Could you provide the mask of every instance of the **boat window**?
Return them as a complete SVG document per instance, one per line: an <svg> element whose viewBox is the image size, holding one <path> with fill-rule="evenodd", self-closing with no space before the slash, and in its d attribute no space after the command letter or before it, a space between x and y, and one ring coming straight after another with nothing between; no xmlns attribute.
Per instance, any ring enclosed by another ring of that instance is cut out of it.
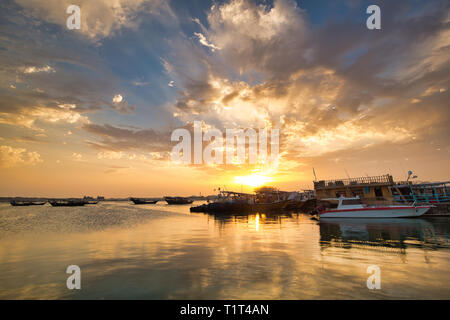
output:
<svg viewBox="0 0 450 320"><path fill-rule="evenodd" d="M353 205L362 204L361 200L359 199L349 199L347 200L342 200L342 205Z"/></svg>

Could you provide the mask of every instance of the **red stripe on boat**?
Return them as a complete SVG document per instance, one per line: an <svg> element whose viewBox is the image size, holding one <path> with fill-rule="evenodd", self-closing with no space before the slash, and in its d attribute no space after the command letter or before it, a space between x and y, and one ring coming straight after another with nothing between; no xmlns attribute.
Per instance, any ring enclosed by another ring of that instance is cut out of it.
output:
<svg viewBox="0 0 450 320"><path fill-rule="evenodd" d="M360 211L364 211L383 210L401 210L415 208L432 208L429 206L419 206L415 207L374 207L368 208L348 209L342 209L336 210L326 211L319 213L319 215L327 213L340 212Z"/></svg>

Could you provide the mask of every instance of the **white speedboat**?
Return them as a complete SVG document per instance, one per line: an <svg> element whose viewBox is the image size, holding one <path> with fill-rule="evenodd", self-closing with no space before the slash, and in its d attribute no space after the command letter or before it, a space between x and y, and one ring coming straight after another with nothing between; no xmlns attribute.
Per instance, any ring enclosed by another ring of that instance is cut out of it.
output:
<svg viewBox="0 0 450 320"><path fill-rule="evenodd" d="M319 208L318 213L320 219L325 218L392 218L415 217L421 216L429 210L433 206L397 205L370 206L362 203L361 199L358 197L351 198L343 197L339 197L341 198L327 199L326 200L338 201L337 208L329 209Z"/></svg>

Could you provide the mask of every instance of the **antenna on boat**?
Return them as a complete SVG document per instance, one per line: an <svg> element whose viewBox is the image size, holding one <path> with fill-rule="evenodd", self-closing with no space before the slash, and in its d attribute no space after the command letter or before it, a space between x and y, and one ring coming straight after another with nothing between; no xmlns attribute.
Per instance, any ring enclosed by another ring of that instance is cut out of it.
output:
<svg viewBox="0 0 450 320"><path fill-rule="evenodd" d="M407 182L408 182L410 178L413 173L413 171L409 170L408 173Z"/></svg>
<svg viewBox="0 0 450 320"><path fill-rule="evenodd" d="M408 176L407 181L408 183L410 178L415 179L419 177L416 175L412 176L411 178L411 175L413 175L413 171L411 170L408 171Z"/></svg>
<svg viewBox="0 0 450 320"><path fill-rule="evenodd" d="M350 177L346 169L344 169L344 170L346 174L348 179L350 179Z"/></svg>

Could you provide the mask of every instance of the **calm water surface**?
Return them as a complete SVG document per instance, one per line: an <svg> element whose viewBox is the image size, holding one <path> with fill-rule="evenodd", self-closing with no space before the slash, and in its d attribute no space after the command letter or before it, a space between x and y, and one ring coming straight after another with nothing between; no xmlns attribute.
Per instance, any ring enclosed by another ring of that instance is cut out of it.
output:
<svg viewBox="0 0 450 320"><path fill-rule="evenodd" d="M71 208L55 208L48 205L33 207L12 207L8 204L0 204L0 299L294 299L450 299L450 252L449 248L450 218L353 220L345 219L319 222L302 213L263 215L223 216L189 212L189 206L169 206L164 204L136 206L125 202L105 202L97 205ZM68 290L66 286L66 267L73 264L81 267L81 290ZM366 285L368 265L378 265L381 269L381 290L369 290Z"/></svg>

